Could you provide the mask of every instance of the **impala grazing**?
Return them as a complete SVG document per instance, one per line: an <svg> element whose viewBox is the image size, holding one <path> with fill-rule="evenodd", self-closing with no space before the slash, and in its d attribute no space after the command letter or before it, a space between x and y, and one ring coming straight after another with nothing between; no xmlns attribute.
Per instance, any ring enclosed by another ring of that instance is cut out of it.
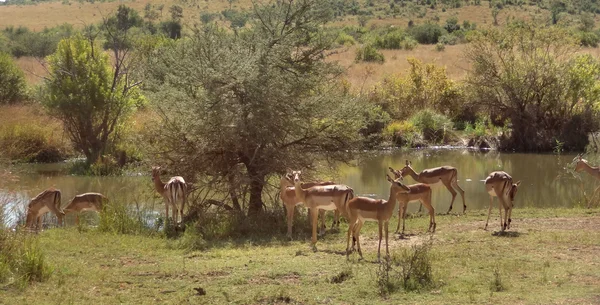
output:
<svg viewBox="0 0 600 305"><path fill-rule="evenodd" d="M409 188L400 182L400 178L393 180L386 174L387 180L391 183L390 194L388 200L378 199L379 200L366 197L356 197L350 200L347 205L348 221L349 226L347 236L347 244L346 253L348 258L351 251L350 246L350 234L355 238L361 260L363 256L361 251L359 233L365 221L377 221L379 228L378 260L380 260L380 251L382 236L382 230L385 230L386 249L386 253L389 257L388 234L389 221L393 214L397 198L397 194L410 192Z"/></svg>
<svg viewBox="0 0 600 305"><path fill-rule="evenodd" d="M435 211L431 203L432 191L430 185L420 183L407 186L410 191L408 192L400 192L396 194L399 204L398 225L396 231L397 234L399 232L400 222L402 222L402 229L401 234L403 235L405 230L405 226L406 210L409 202L414 201L420 201L422 205L426 207L429 213L430 217L430 224L428 230L429 231L435 232L436 227L435 218Z"/></svg>
<svg viewBox="0 0 600 305"><path fill-rule="evenodd" d="M306 207L310 209L310 213L312 225L312 238L311 240L313 248L316 249L317 235L317 226L319 210L338 210L347 219L346 206L347 202L354 197L353 189L345 185L314 186L307 189L302 189L301 175L301 171L292 171L292 175L294 183L294 189L297 201L303 202Z"/></svg>
<svg viewBox="0 0 600 305"><path fill-rule="evenodd" d="M184 179L180 176L171 177L167 183L163 183L160 178L160 167L152 167L152 177L156 191L162 196L165 202L165 211L166 209L165 218L168 222L169 206L173 208L172 217L176 224L180 224L183 219L183 210L185 206L187 193L187 186Z"/></svg>
<svg viewBox="0 0 600 305"><path fill-rule="evenodd" d="M405 166L399 171L393 169L389 166L389 170L397 177L395 178L404 177L410 175L415 181L431 185L441 182L448 190L451 194L452 198L448 213L452 210L454 201L456 196L456 189L461 194L463 205L463 213L465 213L466 209L464 194L464 190L457 184L457 170L455 167L447 166L443 166L424 170L418 173L411 167L411 162L407 160Z"/></svg>
<svg viewBox="0 0 600 305"><path fill-rule="evenodd" d="M490 198L490 203L488 213L488 215L484 229L487 230L489 220L493 203L493 197L498 197L500 204L499 204L501 227L502 232L510 228L511 218L511 214L514 203L513 204L520 182L513 183L512 177L504 171L494 171L485 180L485 186ZM502 217L502 207L505 210L504 221Z"/></svg>
<svg viewBox="0 0 600 305"><path fill-rule="evenodd" d="M62 226L62 221L65 214L60 208L61 204L61 194L60 190L50 188L37 195L28 205L26 217L26 227L32 230L35 225L37 231L41 230L42 226L42 216L49 211L53 212L58 217L58 224Z"/></svg>
<svg viewBox="0 0 600 305"><path fill-rule="evenodd" d="M585 171L586 172L597 179L600 179L600 168L598 167L594 167L589 165L587 160L583 159L581 154L580 154L572 161L576 161L576 165L575 170L577 172ZM591 204L595 196L600 189L599 185L593 192L589 202L588 203L588 207L592 205Z"/></svg>
<svg viewBox="0 0 600 305"><path fill-rule="evenodd" d="M297 199L291 171L282 176L280 180L280 197L286 209L287 219L287 234L288 238L292 239L292 233L293 219L295 207L303 203L303 202ZM321 182L303 183L301 186L304 190L315 186L320 186L335 185L335 183L330 181L325 182ZM336 209L335 211L334 222L332 226L339 226L339 216L340 212ZM325 227L325 218L324 220L325 210L319 210L319 214L322 220L321 228Z"/></svg>
<svg viewBox="0 0 600 305"><path fill-rule="evenodd" d="M93 211L98 212L102 211L103 206L104 202L108 202L108 198L103 195L99 193L83 193L85 194L76 195L70 202L63 210L65 214L72 213L76 213L76 224L79 225L79 213L83 211Z"/></svg>

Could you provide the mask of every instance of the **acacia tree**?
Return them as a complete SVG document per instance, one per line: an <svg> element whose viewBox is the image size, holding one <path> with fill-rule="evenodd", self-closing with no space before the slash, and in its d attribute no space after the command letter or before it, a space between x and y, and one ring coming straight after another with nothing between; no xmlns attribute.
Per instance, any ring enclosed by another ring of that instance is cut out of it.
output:
<svg viewBox="0 0 600 305"><path fill-rule="evenodd" d="M109 57L98 45L92 37L84 38L80 33L69 38L63 39L58 45L56 53L47 58L49 66L49 75L45 78L43 103L51 114L62 121L69 136L77 150L84 154L89 165L95 163L101 155L110 151L119 138L119 133L129 115L134 111L136 103L141 97L138 90L134 87L139 83L131 83L127 77L127 73L122 73L122 66L111 67Z"/></svg>
<svg viewBox="0 0 600 305"><path fill-rule="evenodd" d="M147 63L145 86L162 120L150 131L152 148L157 156L191 179L209 177L213 188L220 188L232 198L233 206L242 210L241 204L236 201L242 190L248 190L248 214L255 214L263 209L263 191L270 177L284 172L286 168L311 168L320 155L322 160L350 160L352 150L359 141L358 130L364 125L363 110L368 107L337 89L335 78L341 72L336 64L324 62L325 54L333 40L321 31L321 26L332 17L325 1L311 0L293 1L289 0L254 6L251 26L233 31L213 25L195 29L191 37L171 43L152 55Z"/></svg>
<svg viewBox="0 0 600 305"><path fill-rule="evenodd" d="M530 23L519 22L508 26L506 29L493 29L481 33L473 39L467 50L466 55L473 65L467 79L470 88L479 104L484 106L487 112L491 112L495 121L499 122L510 121L512 131L507 140L501 144L504 149L523 151L543 151L552 150L558 142L567 150L582 150L587 143L587 133L597 129L596 108L600 99L600 62L588 55L577 55L576 41L565 29L557 27L543 27Z"/></svg>

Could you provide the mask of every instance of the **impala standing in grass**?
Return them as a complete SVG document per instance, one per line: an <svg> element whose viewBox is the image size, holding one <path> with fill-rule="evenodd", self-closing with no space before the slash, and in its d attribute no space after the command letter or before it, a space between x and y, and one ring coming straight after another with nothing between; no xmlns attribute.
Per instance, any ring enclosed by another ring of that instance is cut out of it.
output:
<svg viewBox="0 0 600 305"><path fill-rule="evenodd" d="M66 214L71 213L76 213L76 224L79 225L79 213L83 211L94 211L98 213L102 210L104 203L108 201L108 198L103 195L99 193L83 193L85 194L76 195L71 201L63 210Z"/></svg>
<svg viewBox="0 0 600 305"><path fill-rule="evenodd" d="M63 218L65 214L61 209L61 194L60 190L51 188L46 190L34 197L28 205L26 217L26 227L32 230L35 225L35 230L38 231L42 229L42 216L46 213L51 211L57 216L59 225L62 225Z"/></svg>
<svg viewBox="0 0 600 305"><path fill-rule="evenodd" d="M499 204L501 227L502 232L510 228L512 207L514 206L514 201L520 181L513 183L512 177L504 171L494 171L485 180L485 186L490 198L490 203L488 211L488 215L484 229L487 230L489 220L493 203L493 197L498 197L499 201ZM505 210L504 221L502 217L502 207Z"/></svg>
<svg viewBox="0 0 600 305"><path fill-rule="evenodd" d="M457 178L458 172L456 168L449 166L443 166L434 168L426 169L418 173L411 167L411 162L407 160L405 166L399 171L394 170L390 167L389 169L394 173L396 177L405 177L410 175L415 181L431 185L441 182L448 190L451 194L452 198L448 213L452 210L453 205L456 195L456 189L461 194L463 205L463 213L465 213L466 209L464 194L464 190L457 184Z"/></svg>
<svg viewBox="0 0 600 305"><path fill-rule="evenodd" d="M346 250L348 258L351 251L350 246L350 235L352 234L355 239L360 257L363 258L362 251L361 252L359 233L365 221L377 221L379 228L378 260L380 260L380 251L383 232L385 229L386 253L389 256L388 235L389 221L393 214L397 198L397 194L410 192L410 189L401 182L399 178L395 180L386 175L386 179L391 183L389 196L388 200L378 199L374 199L366 197L356 197L350 200L347 205L348 221L349 226L347 236L347 246Z"/></svg>

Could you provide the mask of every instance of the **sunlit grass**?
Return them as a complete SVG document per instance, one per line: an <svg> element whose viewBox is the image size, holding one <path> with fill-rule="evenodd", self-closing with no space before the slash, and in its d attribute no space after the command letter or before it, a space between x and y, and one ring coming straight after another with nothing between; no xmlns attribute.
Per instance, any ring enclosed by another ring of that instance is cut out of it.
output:
<svg viewBox="0 0 600 305"><path fill-rule="evenodd" d="M128 303L145 304L166 303L177 304L186 302L209 304L237 303L246 304L298 303L306 304L333 303L358 303L481 304L498 300L509 303L539 304L544 303L593 303L600 291L600 276L593 264L597 259L597 242L600 238L600 209L516 209L513 213L513 226L506 235L497 234L498 228L491 226L490 231L483 231L486 211L470 211L465 215L438 215L438 231L432 235L425 233L427 217L407 219L408 238L400 239L394 234L390 241L392 255L397 255L414 245L432 242L430 253L431 269L434 281L432 288L411 292L395 291L385 298L380 296L377 286L377 229L375 223L367 223L361 233L365 261L358 261L358 255L352 254L348 262L344 255L346 226L343 222L340 232L330 231L319 239L316 253L309 246L310 235L307 228L299 228L294 241L285 241L285 230L274 232L271 239L249 237L232 239L226 238L209 243L195 251L171 246L177 240L167 240L159 236L109 234L93 229L81 233L74 227L47 230L39 235L39 242L48 262L55 271L48 281L22 291L10 289L0 292L8 304L29 304L59 299L65 303Z"/></svg>

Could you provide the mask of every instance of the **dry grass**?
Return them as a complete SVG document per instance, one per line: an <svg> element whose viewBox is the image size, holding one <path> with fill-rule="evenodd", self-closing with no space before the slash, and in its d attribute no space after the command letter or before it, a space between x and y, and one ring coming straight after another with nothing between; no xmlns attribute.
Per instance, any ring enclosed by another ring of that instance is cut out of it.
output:
<svg viewBox="0 0 600 305"><path fill-rule="evenodd" d="M37 105L5 105L0 107L0 126L21 125L33 124L42 126L46 129L51 129L53 134L57 136L62 136L62 125L60 122L49 116L44 112L42 108Z"/></svg>
<svg viewBox="0 0 600 305"><path fill-rule="evenodd" d="M32 57L20 57L22 58L15 59L16 63L19 67L25 74L26 80L29 85L35 85L41 83L43 79L43 77L47 75L47 72L41 62L36 59Z"/></svg>
<svg viewBox="0 0 600 305"><path fill-rule="evenodd" d="M192 25L200 20L199 17L202 12L219 12L229 7L228 2L223 0L217 1L189 1L189 4L183 4L178 1L163 1L142 0L138 1L120 1L100 3L80 3L73 1L68 5L57 2L46 2L36 5L15 6L17 5L0 6L0 29L9 26L25 26L33 30L41 30L45 27L53 27L65 23L71 23L77 28L81 28L85 25L93 24L101 21L103 16L112 15L120 4L124 4L141 12L148 3L155 5L165 4L162 14L162 19L166 20L171 17L168 11L170 6L176 4L182 6L184 10L184 23ZM237 0L232 7L236 8L247 8L251 6L251 0Z"/></svg>

